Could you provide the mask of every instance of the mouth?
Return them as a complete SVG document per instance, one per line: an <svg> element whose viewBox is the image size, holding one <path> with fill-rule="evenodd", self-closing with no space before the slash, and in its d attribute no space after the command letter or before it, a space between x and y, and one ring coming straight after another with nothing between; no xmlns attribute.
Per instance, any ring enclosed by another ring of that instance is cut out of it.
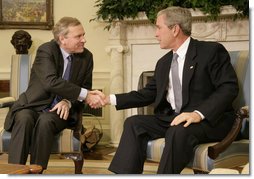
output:
<svg viewBox="0 0 254 179"><path fill-rule="evenodd" d="M84 47L84 43L80 44L79 43L78 48L83 48Z"/></svg>

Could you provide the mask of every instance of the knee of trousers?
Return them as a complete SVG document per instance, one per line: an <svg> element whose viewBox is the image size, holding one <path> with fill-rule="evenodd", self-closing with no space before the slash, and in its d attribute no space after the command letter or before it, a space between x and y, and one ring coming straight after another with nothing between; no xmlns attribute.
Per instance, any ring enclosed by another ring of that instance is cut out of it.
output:
<svg viewBox="0 0 254 179"><path fill-rule="evenodd" d="M179 125L170 127L169 128L166 132L165 137L165 141L171 143L173 145L181 145L186 147L190 147L192 148L196 145L198 144L198 139L186 128L182 126L184 125Z"/></svg>
<svg viewBox="0 0 254 179"><path fill-rule="evenodd" d="M169 127L167 131L166 130L165 139L167 141L171 141L169 142L174 143L174 141L186 141L186 139L190 137L191 134L188 134L188 132L185 127L182 126L184 125L176 125L178 126L173 126Z"/></svg>
<svg viewBox="0 0 254 179"><path fill-rule="evenodd" d="M17 113L15 117L15 125L20 127L22 126L26 128L30 128L29 127L33 128L35 124L36 118L35 120L35 116L31 113L31 111L25 109L23 110L22 110L18 112Z"/></svg>
<svg viewBox="0 0 254 179"><path fill-rule="evenodd" d="M53 115L52 115L48 113L42 113L39 117L37 121L37 124L36 125L43 128L45 127L45 129L46 129L51 126L54 125L54 120Z"/></svg>
<svg viewBox="0 0 254 179"><path fill-rule="evenodd" d="M125 128L128 127L138 126L140 124L140 120L138 119L140 119L140 115L135 115L131 116L127 118L126 119L124 122L124 126Z"/></svg>

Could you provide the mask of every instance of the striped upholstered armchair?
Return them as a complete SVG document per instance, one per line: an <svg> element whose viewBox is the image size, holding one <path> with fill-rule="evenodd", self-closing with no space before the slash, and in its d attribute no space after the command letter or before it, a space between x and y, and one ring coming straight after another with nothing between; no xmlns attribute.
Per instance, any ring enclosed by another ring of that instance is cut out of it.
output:
<svg viewBox="0 0 254 179"><path fill-rule="evenodd" d="M10 90L10 97L0 98L0 155L6 153L8 154L8 149L11 136L11 133L6 131L3 129L5 117L7 113L9 108L13 103L19 96L19 95L26 90L28 83L30 74L30 70L33 62L33 55L12 55L11 67ZM82 173L83 162L84 160L80 141L74 137L74 130L65 129L57 136L55 136L55 142L52 149L52 154L60 154L66 158L73 159L75 166L75 173L77 174ZM82 123L82 112L79 117Z"/></svg>
<svg viewBox="0 0 254 179"><path fill-rule="evenodd" d="M234 67L238 77L240 88L239 94L237 98L234 103L234 106L237 111L237 117L233 126L229 134L221 141L213 143L208 143L202 144L197 146L193 152L193 158L187 167L192 168L195 173L208 173L212 170L216 168L237 168L238 166L242 166L249 163L249 111L248 107L250 104L250 72L249 51L233 51L229 52L231 57L231 61ZM164 148L165 143L164 138L160 138L160 139L149 141L147 148L147 159L151 161L159 162ZM139 83L139 88L143 86L146 81L142 76L150 77L154 73L151 71L145 72L141 75ZM151 105L147 107L138 109L138 114L148 114L154 111Z"/></svg>

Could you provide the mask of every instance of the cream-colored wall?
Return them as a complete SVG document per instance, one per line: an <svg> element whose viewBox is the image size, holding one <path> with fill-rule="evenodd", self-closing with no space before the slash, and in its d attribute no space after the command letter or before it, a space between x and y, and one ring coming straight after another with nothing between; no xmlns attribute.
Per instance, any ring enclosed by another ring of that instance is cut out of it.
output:
<svg viewBox="0 0 254 179"><path fill-rule="evenodd" d="M105 24L101 22L97 22L95 21L89 22L90 19L94 18L97 10L94 6L96 0L76 0L72 1L68 0L54 0L54 22L58 21L61 17L66 16L72 16L78 18L82 23L85 29L86 34L85 37L88 42L84 45L94 54L94 72L110 72L110 60L108 55L105 51L105 47L107 46L108 38L108 31L103 29ZM19 29L5 29L7 30L0 29L0 47L1 51L0 56L0 80L9 79L10 67L11 55L15 54L15 50L10 41L14 32ZM29 32L32 37L33 42L32 46L29 50L29 53L35 54L38 47L41 44L52 39L52 35L51 30L43 30L23 29Z"/></svg>

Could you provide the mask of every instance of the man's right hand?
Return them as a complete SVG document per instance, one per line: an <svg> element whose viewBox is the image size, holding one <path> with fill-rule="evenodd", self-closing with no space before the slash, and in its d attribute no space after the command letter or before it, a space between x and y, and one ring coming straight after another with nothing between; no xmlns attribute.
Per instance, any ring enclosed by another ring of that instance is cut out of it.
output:
<svg viewBox="0 0 254 179"><path fill-rule="evenodd" d="M106 96L100 91L98 90L94 90L92 91L88 91L87 97L86 97L85 101L88 105L89 104L90 107L95 109L100 108L106 105L105 101L104 101Z"/></svg>

